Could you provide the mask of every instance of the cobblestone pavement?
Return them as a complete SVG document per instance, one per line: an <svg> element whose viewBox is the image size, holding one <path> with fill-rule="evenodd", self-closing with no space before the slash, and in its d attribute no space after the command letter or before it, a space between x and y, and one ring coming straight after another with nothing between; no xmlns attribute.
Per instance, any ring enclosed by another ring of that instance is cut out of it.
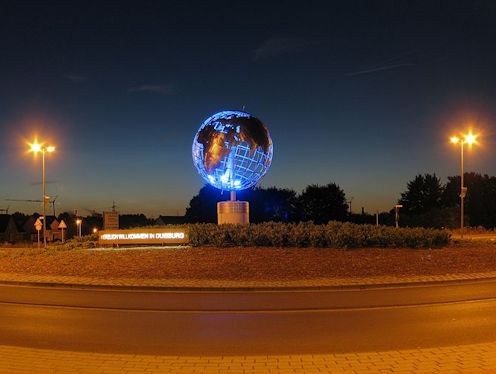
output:
<svg viewBox="0 0 496 374"><path fill-rule="evenodd" d="M496 278L496 272L486 272L482 273L450 274L443 275L427 276L396 277L388 276L364 278L321 278L292 281L241 281L197 279L149 279L115 278L111 279L105 278L70 276L55 276L33 275L9 273L0 273L0 282L21 282L81 285L118 286L124 286L163 287L224 288L246 287L250 288L265 287L304 287L370 285L381 285L405 283L409 284L414 283L445 281L468 280Z"/></svg>
<svg viewBox="0 0 496 374"><path fill-rule="evenodd" d="M4 346L0 346L0 373L10 374L39 373L117 373L121 374L142 373L306 373L454 373L496 373L496 343L486 343L482 344L455 346L438 348L391 351L336 354L276 356L234 356L212 357L170 356L155 356L93 353L62 351Z"/></svg>

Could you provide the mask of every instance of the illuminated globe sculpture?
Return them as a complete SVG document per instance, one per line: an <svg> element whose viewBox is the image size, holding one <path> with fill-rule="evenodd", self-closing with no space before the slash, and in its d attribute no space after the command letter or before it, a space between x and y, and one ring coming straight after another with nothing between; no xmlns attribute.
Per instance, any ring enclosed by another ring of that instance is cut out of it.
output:
<svg viewBox="0 0 496 374"><path fill-rule="evenodd" d="M249 223L249 207L248 202L236 201L235 191L249 188L255 185L266 173L270 166L273 155L273 144L266 126L257 118L248 113L241 111L223 111L213 115L203 122L194 139L192 149L193 162L198 172L206 182L221 190L231 191L231 201L219 202L217 206L219 224L226 223Z"/></svg>

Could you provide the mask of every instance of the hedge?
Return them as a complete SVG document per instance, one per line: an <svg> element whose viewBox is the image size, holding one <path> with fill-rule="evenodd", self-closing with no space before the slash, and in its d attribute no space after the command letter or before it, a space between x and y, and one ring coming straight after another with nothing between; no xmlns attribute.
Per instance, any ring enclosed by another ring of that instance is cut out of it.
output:
<svg viewBox="0 0 496 374"><path fill-rule="evenodd" d="M418 228L397 228L386 226L360 225L347 222L345 223L332 221L322 226L307 222L295 224L277 223L272 222L257 224L239 225L194 224L188 225L191 246L214 246L218 247L243 246L290 247L352 248L369 247L408 247L412 248L427 247L440 247L448 244L450 239L450 233L445 230Z"/></svg>

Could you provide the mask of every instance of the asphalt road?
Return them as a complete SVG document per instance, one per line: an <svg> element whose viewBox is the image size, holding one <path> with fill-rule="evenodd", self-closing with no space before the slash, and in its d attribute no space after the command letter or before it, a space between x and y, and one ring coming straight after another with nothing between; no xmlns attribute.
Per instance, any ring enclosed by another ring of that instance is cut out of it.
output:
<svg viewBox="0 0 496 374"><path fill-rule="evenodd" d="M45 348L102 352L179 355L233 355L326 353L389 350L477 343L496 340L496 280L449 282L407 286L359 287L252 291L139 289L0 284L0 344Z"/></svg>

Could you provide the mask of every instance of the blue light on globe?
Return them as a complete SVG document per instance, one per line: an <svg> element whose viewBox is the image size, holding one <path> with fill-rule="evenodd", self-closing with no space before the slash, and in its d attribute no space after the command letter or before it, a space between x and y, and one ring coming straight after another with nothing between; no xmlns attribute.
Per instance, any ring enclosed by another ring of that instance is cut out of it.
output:
<svg viewBox="0 0 496 374"><path fill-rule="evenodd" d="M203 122L194 139L192 149L193 162L199 173L206 182L219 189L229 191L246 189L255 185L266 173L270 166L273 155L273 144L266 126L257 118L248 113L240 111L223 111L213 115Z"/></svg>

